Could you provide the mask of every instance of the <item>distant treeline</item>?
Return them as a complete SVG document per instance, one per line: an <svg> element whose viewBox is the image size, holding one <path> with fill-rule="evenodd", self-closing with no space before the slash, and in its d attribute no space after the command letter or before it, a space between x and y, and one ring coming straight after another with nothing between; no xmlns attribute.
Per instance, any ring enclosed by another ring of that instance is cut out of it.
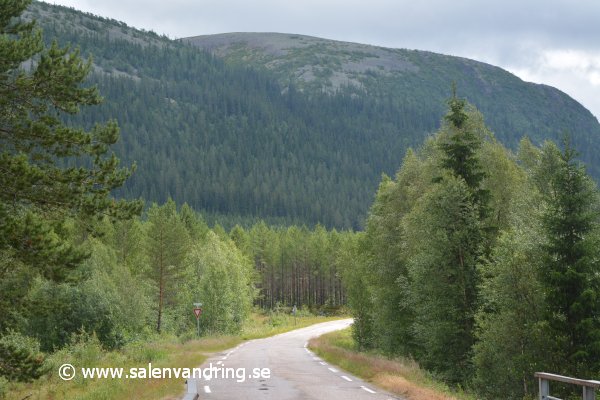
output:
<svg viewBox="0 0 600 400"><path fill-rule="evenodd" d="M152 205L143 218L117 222L101 221L94 228L96 238L87 236L89 222L73 220L63 222L62 231L71 244L87 254L87 259L58 282L39 276L25 267L1 274L0 291L1 332L9 329L26 333L40 342L42 351L50 351L69 343L72 336L81 332L95 333L104 346L111 348L148 336L157 331L182 335L195 331L195 321L191 312L193 303L203 302L203 311L201 329L203 333L234 333L239 331L253 304L266 309L291 309L293 305L315 313L336 313L346 301L339 271L347 253L345 249L355 238L355 233L327 231L320 226L311 231L304 227L272 228L262 222L246 230L236 225L229 234L218 225L211 230L199 215L186 204L178 211L173 200L161 206Z"/></svg>
<svg viewBox="0 0 600 400"><path fill-rule="evenodd" d="M261 291L256 303L264 308L271 309L279 305L290 307L294 305L298 307L305 306L315 312L334 312L345 304L346 298L341 282L340 274L346 257L348 247L353 245L356 235L350 232L327 231L319 225L313 230L309 230L305 227L271 228L260 222L247 231L236 225L230 235L237 246L254 261L255 270L259 278L256 286Z"/></svg>

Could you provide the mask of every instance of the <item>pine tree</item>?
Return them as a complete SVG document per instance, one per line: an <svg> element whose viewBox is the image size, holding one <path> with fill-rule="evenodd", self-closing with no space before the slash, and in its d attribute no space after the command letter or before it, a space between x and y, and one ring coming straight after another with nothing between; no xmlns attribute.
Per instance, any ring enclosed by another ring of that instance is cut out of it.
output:
<svg viewBox="0 0 600 400"><path fill-rule="evenodd" d="M590 378L600 370L600 309L598 304L599 298L598 247L595 239L598 227L597 192L595 186L575 159L576 153L566 140L564 150L560 155L560 162L551 179L549 192L547 198L548 208L544 218L544 225L548 243L546 250L547 258L542 273L542 281L545 285L545 293L548 306L548 319L555 338L557 350L567 361L560 372Z"/></svg>
<svg viewBox="0 0 600 400"><path fill-rule="evenodd" d="M17 333L13 332L0 337L0 378L5 377L10 380L28 382L38 378L46 372L48 368L45 364L45 357L40 351L40 347L38 342L31 338L25 337Z"/></svg>
<svg viewBox="0 0 600 400"><path fill-rule="evenodd" d="M142 202L117 201L110 196L112 190L121 186L133 170L120 168L118 159L109 150L119 137L119 130L115 122L95 126L87 131L64 123L64 118L78 113L80 106L98 105L101 99L95 87L84 87L83 83L91 69L91 61L84 62L77 51L61 48L55 43L46 48L35 22L24 22L19 17L30 4L30 0L0 0L0 315L0 330L18 327L26 303L25 299L34 279L39 275L53 281L64 281L89 255L70 240L65 221L77 218L86 226L86 233L94 232L95 220L108 216L112 219L126 219L141 212ZM11 371L8 379L27 380L39 376L37 364L43 361L37 357L32 358L18 346L8 345L4 336L0 364Z"/></svg>
<svg viewBox="0 0 600 400"><path fill-rule="evenodd" d="M188 251L190 242L188 232L184 223L178 215L174 201L170 200L162 206L154 205L148 210L148 218L149 226L147 236L147 251L151 266L150 277L154 284L157 292L157 322L156 329L159 334L163 327L163 316L165 312L165 308L169 306L175 294L177 285L185 273L182 263Z"/></svg>
<svg viewBox="0 0 600 400"><path fill-rule="evenodd" d="M118 159L108 151L120 136L115 122L95 126L89 131L66 125L61 120L61 116L78 113L79 107L99 104L101 99L95 87L81 87L91 68L91 61L83 62L77 51L61 48L55 43L44 49L41 33L33 22L25 23L18 18L29 4L29 0L1 0L0 8L0 166L0 253L14 262L37 267L52 279L64 279L64 270L77 265L87 254L74 248L57 233L57 224L67 215L76 215L86 219L108 215L114 218L126 218L141 211L141 202L115 201L109 193L124 183L133 171L120 168Z"/></svg>

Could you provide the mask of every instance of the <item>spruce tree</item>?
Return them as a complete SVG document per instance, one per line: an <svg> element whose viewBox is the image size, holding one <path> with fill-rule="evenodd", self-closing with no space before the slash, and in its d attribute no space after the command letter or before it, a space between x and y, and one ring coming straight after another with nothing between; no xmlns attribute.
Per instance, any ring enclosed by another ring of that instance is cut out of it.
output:
<svg viewBox="0 0 600 400"><path fill-rule="evenodd" d="M489 200L489 192L480 186L485 176L476 152L482 147L482 138L467 125L468 116L465 110L466 104L465 100L457 97L455 85L453 88L453 96L448 100L449 112L444 118L448 125L448 135L440 142L439 146L443 153L441 163L441 167L452 172L456 177L461 177L472 191L473 201L479 208L480 215L485 217L487 210L487 204Z"/></svg>
<svg viewBox="0 0 600 400"><path fill-rule="evenodd" d="M597 191L595 186L575 159L576 153L566 140L564 150L560 155L560 163L551 178L550 190L547 196L548 209L544 217L544 226L548 244L546 248L547 256L541 279L544 284L549 322L560 359L566 360L558 373L571 374L584 378L591 378L600 371L600 326L599 289L598 248L596 240L598 216L597 209Z"/></svg>
<svg viewBox="0 0 600 400"><path fill-rule="evenodd" d="M483 236L476 207L472 204L470 190L463 180L447 173L442 181L431 188L424 196L408 217L409 246L415 254L409 259L410 296L415 318L413 329L415 340L419 347L414 353L417 361L443 379L455 384L465 384L472 374L471 359L471 350L474 343L474 320L477 304L479 276L476 268L480 258Z"/></svg>
<svg viewBox="0 0 600 400"><path fill-rule="evenodd" d="M437 139L441 155L439 174L430 190L422 197L409 218L409 230L414 237L414 254L409 261L409 276L412 283L411 297L414 307L415 321L414 326L415 340L421 347L414 353L418 360L449 382L460 384L466 384L472 375L471 353L475 338L474 329L480 279L477 266L486 250L485 218L488 213L489 193L481 186L485 176L478 155L484 140L469 120L469 114L465 111L466 101L457 97L453 87L453 95L448 101L449 111L445 118L446 123Z"/></svg>

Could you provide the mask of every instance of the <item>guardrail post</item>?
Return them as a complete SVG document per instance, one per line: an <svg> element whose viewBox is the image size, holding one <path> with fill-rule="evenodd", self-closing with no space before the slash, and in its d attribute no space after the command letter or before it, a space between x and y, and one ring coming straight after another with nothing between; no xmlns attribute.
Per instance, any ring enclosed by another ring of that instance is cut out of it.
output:
<svg viewBox="0 0 600 400"><path fill-rule="evenodd" d="M549 381L545 379L540 377L539 380L539 400L546 400L550 393L549 390Z"/></svg>
<svg viewBox="0 0 600 400"><path fill-rule="evenodd" d="M197 386L198 381L195 379L190 379L186 380L186 394L183 398L182 400L197 400L199 396Z"/></svg>
<svg viewBox="0 0 600 400"><path fill-rule="evenodd" d="M586 400L594 400L596 399L595 392L595 388L584 386L583 389L583 399Z"/></svg>

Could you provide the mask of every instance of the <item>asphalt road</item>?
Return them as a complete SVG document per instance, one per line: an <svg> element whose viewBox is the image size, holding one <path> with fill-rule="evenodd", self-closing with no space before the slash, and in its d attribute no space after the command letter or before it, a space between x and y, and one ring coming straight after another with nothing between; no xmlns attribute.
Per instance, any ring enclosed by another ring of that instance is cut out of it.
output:
<svg viewBox="0 0 600 400"><path fill-rule="evenodd" d="M289 332L268 338L248 341L233 349L217 354L205 362L201 367L206 368L212 364L213 368L221 368L218 378L196 381L200 399L238 399L259 400L263 399L284 400L386 400L399 398L382 391L346 372L325 362L306 348L307 342L310 338L348 327L353 320L348 319L323 323ZM225 369L230 369L227 378L223 377ZM269 369L270 374L267 379L265 368ZM255 373L258 377L249 377ZM240 374L243 370L245 377Z"/></svg>

